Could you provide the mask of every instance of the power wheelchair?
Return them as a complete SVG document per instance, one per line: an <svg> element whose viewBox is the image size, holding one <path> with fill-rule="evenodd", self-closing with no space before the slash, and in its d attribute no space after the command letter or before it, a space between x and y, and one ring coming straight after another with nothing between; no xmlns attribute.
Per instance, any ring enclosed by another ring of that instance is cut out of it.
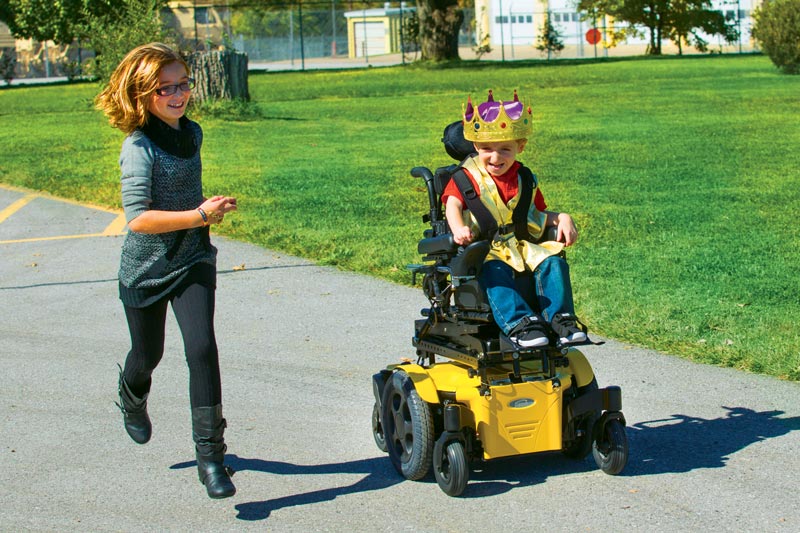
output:
<svg viewBox="0 0 800 533"><path fill-rule="evenodd" d="M372 376L375 401L372 416L373 437L378 447L387 454L396 470L408 480L420 480L432 470L439 486L449 496L459 496L466 489L472 462L532 453L560 451L566 456L581 461L591 452L600 470L613 475L620 473L627 463L628 451L624 416L621 410L621 389L613 385L600 389L587 359L575 346L561 346L556 335L547 347L522 349L506 337L496 324L477 276L491 245L488 240L477 240L465 247L456 246L442 212L441 194L458 165L454 164L431 171L426 167L414 167L410 174L425 181L430 210L422 218L431 224L417 245L424 263L409 265L414 281L421 276L423 291L430 304L415 321L412 341L418 360L390 365ZM454 123L445 130L445 148L459 162L472 150ZM555 240L555 235L546 235L543 240Z"/></svg>

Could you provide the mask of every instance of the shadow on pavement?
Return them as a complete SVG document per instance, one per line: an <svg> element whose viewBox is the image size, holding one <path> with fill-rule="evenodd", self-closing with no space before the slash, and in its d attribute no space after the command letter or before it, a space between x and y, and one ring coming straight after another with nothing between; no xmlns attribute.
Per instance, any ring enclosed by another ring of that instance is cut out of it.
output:
<svg viewBox="0 0 800 533"><path fill-rule="evenodd" d="M74 281L52 282L40 283L27 285L13 286L0 287L0 290L13 290L30 289L43 287L64 286L88 284L118 283L117 277L112 279L104 279L90 280Z"/></svg>
<svg viewBox="0 0 800 533"><path fill-rule="evenodd" d="M225 463L237 471L254 471L282 475L364 474L368 474L355 483L345 486L340 486L268 500L242 503L235 506L238 513L237 518L241 520L253 521L267 519L272 511L284 508L311 504L333 500L339 496L383 489L404 481L393 469L387 458L381 457L338 463L319 465L297 465L285 462L243 458L232 454L226 456ZM195 460L172 465L170 469L182 469L196 466Z"/></svg>
<svg viewBox="0 0 800 533"><path fill-rule="evenodd" d="M628 477L687 472L697 469L724 467L732 454L760 441L781 436L800 429L800 417L779 418L783 411L757 411L741 407L724 407L729 413L714 420L678 414L666 419L641 422L626 428L631 450L628 465L621 475ZM228 455L225 462L237 471L253 471L284 475L367 474L352 485L340 486L268 500L236 504L237 519L251 521L267 519L273 510L333 500L339 496L384 489L405 481L395 470L386 456L347 462L319 465L303 465ZM591 455L582 461L571 460L557 452L476 462L471 465L470 482L462 497L466 499L500 495L516 488L543 483L550 477L598 470ZM195 467L194 460L170 466L175 469ZM421 483L436 483L431 473Z"/></svg>
<svg viewBox="0 0 800 533"><path fill-rule="evenodd" d="M687 472L698 469L725 467L731 456L753 444L785 435L800 429L800 417L780 418L784 411L757 411L743 407L722 407L728 411L723 417L708 419L678 414L666 419L641 422L626 428L630 451L627 466L620 475L630 477ZM469 498L497 495L517 487L522 487L544 482L550 477L585 472L599 471L591 455L581 461L573 461L557 452L518 457L510 457L472 465L469 484L463 496Z"/></svg>
<svg viewBox="0 0 800 533"><path fill-rule="evenodd" d="M759 412L748 408L722 406L729 412L724 416L714 419L708 419L678 414L666 419L641 422L627 428L631 457L622 475L630 476L688 472L696 469L724 467L732 454L741 450L754 443L781 436L800 429L800 417L788 418L778 418L785 412L776 410Z"/></svg>

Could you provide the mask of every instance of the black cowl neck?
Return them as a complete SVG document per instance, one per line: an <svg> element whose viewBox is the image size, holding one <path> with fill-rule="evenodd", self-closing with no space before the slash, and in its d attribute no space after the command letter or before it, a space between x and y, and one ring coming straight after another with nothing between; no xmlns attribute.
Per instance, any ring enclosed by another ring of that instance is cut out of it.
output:
<svg viewBox="0 0 800 533"><path fill-rule="evenodd" d="M173 128L154 115L150 115L148 121L141 129L144 134L160 148L171 155L183 158L189 158L195 155L197 149L196 140L190 124L189 119L184 116L179 119L180 130Z"/></svg>

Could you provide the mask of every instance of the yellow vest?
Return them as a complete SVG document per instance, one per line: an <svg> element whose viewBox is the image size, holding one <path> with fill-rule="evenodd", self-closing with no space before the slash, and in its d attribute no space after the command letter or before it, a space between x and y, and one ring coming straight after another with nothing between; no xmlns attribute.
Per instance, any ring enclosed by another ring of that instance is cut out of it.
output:
<svg viewBox="0 0 800 533"><path fill-rule="evenodd" d="M563 248L563 243L552 241L543 242L536 244L526 241L519 241L513 231L500 235L492 241L492 246L484 261L501 260L518 272L523 272L527 269L532 271L547 257L558 254ZM477 156L466 160L462 165L475 180L479 188L480 199L495 219L498 225L513 228L513 212L520 198L522 187L520 182L517 193L507 204L503 202L496 185L489 173L480 164ZM535 188L527 216L529 233L533 239L538 239L543 234L547 218L545 213L537 209L533 200L537 188ZM479 232L478 222L468 209L463 209L464 224L469 226L475 235Z"/></svg>

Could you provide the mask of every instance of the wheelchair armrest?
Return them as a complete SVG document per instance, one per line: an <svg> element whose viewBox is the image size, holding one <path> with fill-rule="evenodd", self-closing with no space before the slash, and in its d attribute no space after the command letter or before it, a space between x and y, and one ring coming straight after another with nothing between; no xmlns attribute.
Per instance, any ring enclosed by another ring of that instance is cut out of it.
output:
<svg viewBox="0 0 800 533"><path fill-rule="evenodd" d="M482 266L486 256L491 248L491 243L487 240L480 240L472 243L459 252L457 256L453 258L450 264L451 274L454 276L477 276Z"/></svg>
<svg viewBox="0 0 800 533"><path fill-rule="evenodd" d="M418 244L418 252L422 255L432 255L446 253L450 253L454 254L457 250L457 246L453 240L452 234L442 234L442 235L422 239Z"/></svg>
<svg viewBox="0 0 800 533"><path fill-rule="evenodd" d="M557 226L550 226L544 229L542 236L535 242L537 243L551 241L557 241L558 230Z"/></svg>

